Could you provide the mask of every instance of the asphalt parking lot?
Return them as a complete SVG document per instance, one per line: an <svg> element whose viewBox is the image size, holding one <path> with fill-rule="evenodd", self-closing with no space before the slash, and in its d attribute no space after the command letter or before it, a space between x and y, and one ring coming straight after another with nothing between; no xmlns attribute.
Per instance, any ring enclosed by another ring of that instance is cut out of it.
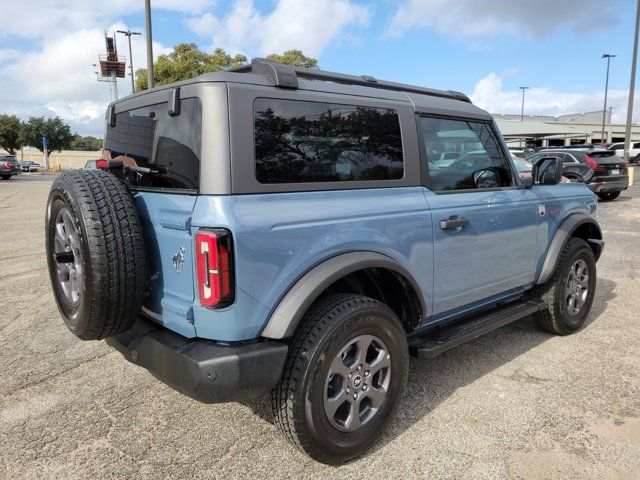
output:
<svg viewBox="0 0 640 480"><path fill-rule="evenodd" d="M45 202L53 176L23 175L0 183L0 448L0 478L332 478L565 479L640 479L640 244L640 186L633 186L614 202L600 204L599 217L607 244L598 266L598 292L586 328L571 337L555 337L539 331L531 318L520 321L448 352L432 361L412 360L408 386L397 416L381 439L367 455L339 468L320 465L293 450L278 434L271 422L269 399L263 398L243 404L202 405L182 396L129 363L102 342L82 342L67 331L57 311L49 285L44 254L43 229Z"/></svg>

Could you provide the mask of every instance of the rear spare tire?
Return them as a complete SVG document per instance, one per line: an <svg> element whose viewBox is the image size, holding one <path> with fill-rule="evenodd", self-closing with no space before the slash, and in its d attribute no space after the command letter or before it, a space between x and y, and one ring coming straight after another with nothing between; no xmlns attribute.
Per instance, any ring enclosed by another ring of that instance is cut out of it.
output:
<svg viewBox="0 0 640 480"><path fill-rule="evenodd" d="M142 231L132 197L125 186L112 174L102 171L77 170L63 173L54 181L49 195L46 213L46 252L51 283L58 308L69 330L81 339L88 340L102 339L127 330L136 319L142 303L145 283L145 263Z"/></svg>

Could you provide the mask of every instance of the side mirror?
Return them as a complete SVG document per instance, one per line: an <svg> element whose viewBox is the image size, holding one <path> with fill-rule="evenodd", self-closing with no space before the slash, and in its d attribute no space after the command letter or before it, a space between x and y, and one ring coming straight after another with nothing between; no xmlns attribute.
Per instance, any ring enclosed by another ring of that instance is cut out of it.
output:
<svg viewBox="0 0 640 480"><path fill-rule="evenodd" d="M533 166L532 172L533 184L536 185L555 185L561 183L563 172L563 163L561 158L557 157L545 157L538 160Z"/></svg>
<svg viewBox="0 0 640 480"><path fill-rule="evenodd" d="M473 180L475 188L481 189L492 188L498 188L500 184L498 173L492 168L485 169L479 170L473 173Z"/></svg>
<svg viewBox="0 0 640 480"><path fill-rule="evenodd" d="M475 171L472 175L473 184L476 189L484 189L499 188L509 184L508 172L503 168L499 167L490 167Z"/></svg>

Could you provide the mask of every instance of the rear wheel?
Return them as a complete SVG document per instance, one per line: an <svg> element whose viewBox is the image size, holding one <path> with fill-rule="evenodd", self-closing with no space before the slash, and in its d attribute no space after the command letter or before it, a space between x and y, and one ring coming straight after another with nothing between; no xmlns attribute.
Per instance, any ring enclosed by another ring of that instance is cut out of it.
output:
<svg viewBox="0 0 640 480"><path fill-rule="evenodd" d="M283 435L295 446L316 460L328 464L341 463L361 454L375 441L396 411L406 380L408 369L408 349L405 334L397 317L387 306L373 299L357 295L342 294L329 296L317 302L309 310L292 341L290 352L282 379L272 392L272 406L276 424Z"/></svg>
<svg viewBox="0 0 640 480"><path fill-rule="evenodd" d="M536 313L535 316L540 326L548 332L560 335L566 335L581 329L590 311L592 305L596 287L596 264L593 252L585 240L577 238L571 238L565 247L558 262L556 269L550 281L539 289L539 295L546 304L546 309Z"/></svg>
<svg viewBox="0 0 640 480"><path fill-rule="evenodd" d="M615 199L619 197L621 193L622 192L619 191L615 192L601 192L597 194L600 199L604 201L610 201Z"/></svg>
<svg viewBox="0 0 640 480"><path fill-rule="evenodd" d="M50 191L46 216L46 240L47 258L50 278L58 308L69 330L83 340L92 340L106 338L128 329L136 319L142 302L144 289L144 249L141 229L131 195L119 180L109 173L96 171L73 171L64 173L57 178Z"/></svg>
<svg viewBox="0 0 640 480"><path fill-rule="evenodd" d="M2 180L7 180L11 178L11 175L7 175L3 174L4 175L0 175L0 178L2 178Z"/></svg>

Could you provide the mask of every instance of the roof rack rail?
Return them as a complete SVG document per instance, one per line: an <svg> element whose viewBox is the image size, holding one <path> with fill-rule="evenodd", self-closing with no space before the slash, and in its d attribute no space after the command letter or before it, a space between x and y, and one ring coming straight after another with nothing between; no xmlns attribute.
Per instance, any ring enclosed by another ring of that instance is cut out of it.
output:
<svg viewBox="0 0 640 480"><path fill-rule="evenodd" d="M470 99L464 94L456 91L446 91L381 80L367 75L360 76L330 72L312 68L296 67L282 64L262 58L254 58L250 64L228 70L229 72L262 74L270 78L276 87L298 89L298 78L320 80L343 84L364 86L389 90L414 93L444 98L455 99L471 103Z"/></svg>

